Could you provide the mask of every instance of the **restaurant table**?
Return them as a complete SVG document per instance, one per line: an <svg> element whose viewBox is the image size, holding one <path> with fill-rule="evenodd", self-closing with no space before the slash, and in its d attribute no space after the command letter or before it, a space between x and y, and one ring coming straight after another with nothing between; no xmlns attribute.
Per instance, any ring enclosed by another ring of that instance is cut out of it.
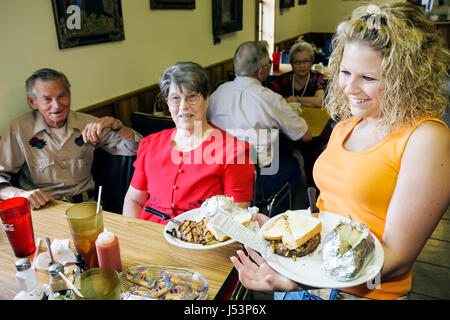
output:
<svg viewBox="0 0 450 320"><path fill-rule="evenodd" d="M221 247L208 250L196 250L181 248L168 243L164 237L164 225L108 212L103 212L104 227L116 234L119 239L120 250L122 265L124 271L131 267L145 264L176 267L187 268L198 273L208 281L209 289L208 299L223 298L225 292L232 292L237 283L237 274L229 258L236 254L236 250L242 248L242 244L234 243ZM70 239L70 247L75 252L65 212L72 204L59 201L53 201L41 209L32 211L32 219L35 238L41 237L40 252L47 251L44 240L48 236L52 242L55 239ZM18 293L15 278L15 257L6 235L5 231L0 231L0 299L11 299ZM49 283L49 276L47 270L36 270L39 284ZM30 260L35 256L30 255Z"/></svg>
<svg viewBox="0 0 450 320"><path fill-rule="evenodd" d="M292 68L291 64L286 64L280 63L279 68L279 70L275 71L273 69L273 64L272 66L269 75L269 77L277 77L285 73L292 71Z"/></svg>
<svg viewBox="0 0 450 320"><path fill-rule="evenodd" d="M330 118L328 114L324 109L317 107L313 107L301 106L302 111L300 115L306 121L311 132L313 137L319 136Z"/></svg>
<svg viewBox="0 0 450 320"><path fill-rule="evenodd" d="M323 74L325 80L330 80L331 76L329 69L327 66L320 65L318 64L314 64L311 69L319 72Z"/></svg>

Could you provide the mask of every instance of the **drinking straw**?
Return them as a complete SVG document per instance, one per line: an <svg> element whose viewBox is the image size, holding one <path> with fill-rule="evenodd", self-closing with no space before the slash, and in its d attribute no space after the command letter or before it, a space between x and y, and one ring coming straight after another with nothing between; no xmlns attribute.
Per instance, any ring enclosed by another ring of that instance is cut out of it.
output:
<svg viewBox="0 0 450 320"><path fill-rule="evenodd" d="M69 287L72 290L76 293L79 297L84 298L84 297L80 292L67 278L61 271L58 274L65 282Z"/></svg>
<svg viewBox="0 0 450 320"><path fill-rule="evenodd" d="M39 236L36 241L36 248L33 259L33 263L32 265L33 269L36 269L36 263L37 257L39 253L40 246L40 242L41 240Z"/></svg>
<svg viewBox="0 0 450 320"><path fill-rule="evenodd" d="M102 190L102 186L99 186L99 190L97 204L97 208L96 212L98 215L100 207L101 196Z"/></svg>

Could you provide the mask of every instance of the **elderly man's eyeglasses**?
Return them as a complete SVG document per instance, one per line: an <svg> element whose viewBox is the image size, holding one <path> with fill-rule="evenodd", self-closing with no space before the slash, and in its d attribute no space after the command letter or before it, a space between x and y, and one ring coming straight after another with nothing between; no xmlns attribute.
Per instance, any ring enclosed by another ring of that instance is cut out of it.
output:
<svg viewBox="0 0 450 320"><path fill-rule="evenodd" d="M312 63L312 60L296 60L291 63L294 65L308 64Z"/></svg>
<svg viewBox="0 0 450 320"><path fill-rule="evenodd" d="M184 99L186 103L190 105L194 105L198 103L200 99L201 95L200 93L193 93L185 96L184 98L180 96L174 95L167 98L166 97L166 101L169 107L171 107L175 108L180 106L182 99Z"/></svg>

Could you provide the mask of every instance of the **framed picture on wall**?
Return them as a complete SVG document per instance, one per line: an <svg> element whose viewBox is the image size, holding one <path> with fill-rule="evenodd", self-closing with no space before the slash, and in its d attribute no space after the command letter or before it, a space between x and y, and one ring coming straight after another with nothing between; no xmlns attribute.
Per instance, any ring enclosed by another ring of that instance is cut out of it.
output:
<svg viewBox="0 0 450 320"><path fill-rule="evenodd" d="M59 49L65 49L75 47L115 41L125 40L122 13L121 0L52 0L52 4L57 35Z"/></svg>
<svg viewBox="0 0 450 320"><path fill-rule="evenodd" d="M280 7L281 9L286 8L294 7L295 5L295 0L280 0Z"/></svg>
<svg viewBox="0 0 450 320"><path fill-rule="evenodd" d="M213 20L213 28L214 44L220 43L220 35L241 30L242 30L242 18L243 4L242 0L213 0L212 16Z"/></svg>
<svg viewBox="0 0 450 320"><path fill-rule="evenodd" d="M151 9L195 9L195 0L150 0L150 5Z"/></svg>
<svg viewBox="0 0 450 320"><path fill-rule="evenodd" d="M298 3L300 5L306 5L307 4L307 0L299 0Z"/></svg>

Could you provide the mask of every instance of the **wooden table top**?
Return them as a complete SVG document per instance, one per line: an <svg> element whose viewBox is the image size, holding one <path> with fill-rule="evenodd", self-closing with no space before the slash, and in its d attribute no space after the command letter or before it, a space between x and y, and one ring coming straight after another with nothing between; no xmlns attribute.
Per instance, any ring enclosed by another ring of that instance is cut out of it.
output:
<svg viewBox="0 0 450 320"><path fill-rule="evenodd" d="M326 124L330 118L328 114L325 109L314 107L301 106L302 112L300 115L306 121L311 132L313 137L319 136Z"/></svg>
<svg viewBox="0 0 450 320"><path fill-rule="evenodd" d="M209 299L213 299L228 276L233 267L229 257L236 254L236 250L242 247L238 242L222 247L209 250L196 250L180 248L172 245L165 240L163 233L164 225L107 212L104 212L104 227L118 235L119 241L123 271L130 267L145 264L179 267L186 268L199 273L209 282ZM70 248L74 248L68 224L64 212L72 204L58 201L54 201L43 208L32 212L32 217L35 239L41 237L40 252L47 251L44 238L49 237L51 241L55 239L70 239ZM0 230L0 299L12 299L17 293L17 289L15 277L16 270L14 264L16 259L11 248L5 232ZM49 283L48 271L36 269L39 284Z"/></svg>
<svg viewBox="0 0 450 320"><path fill-rule="evenodd" d="M276 77L288 72L292 71L292 65L288 63L289 64L286 64L280 63L279 70L275 71L273 69L273 64L272 66L269 75L270 76Z"/></svg>

